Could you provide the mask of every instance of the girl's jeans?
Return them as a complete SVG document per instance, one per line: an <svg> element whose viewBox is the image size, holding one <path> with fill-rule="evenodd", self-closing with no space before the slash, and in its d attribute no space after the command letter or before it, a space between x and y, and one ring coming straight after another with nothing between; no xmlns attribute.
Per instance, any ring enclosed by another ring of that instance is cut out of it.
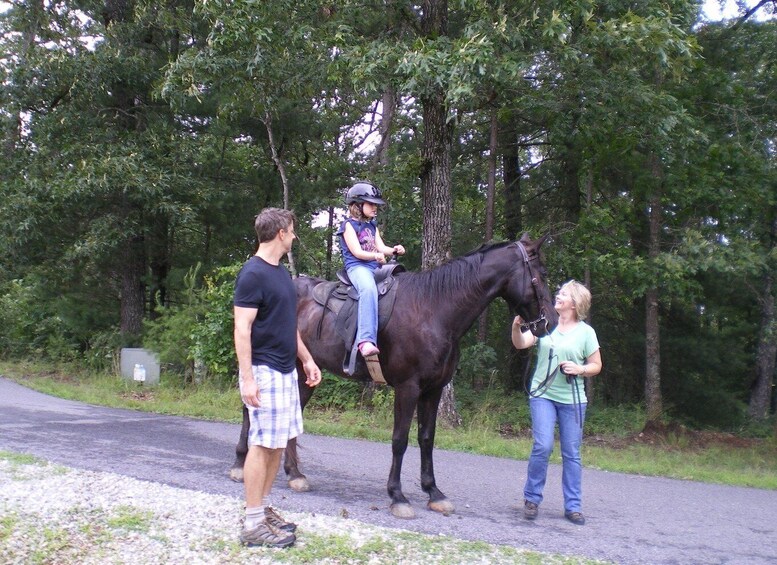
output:
<svg viewBox="0 0 777 565"><path fill-rule="evenodd" d="M357 265L348 269L347 273L350 280L359 293L358 310L358 321L356 339L357 345L367 341L377 345L378 309L378 297L377 290L372 269L366 266Z"/></svg>
<svg viewBox="0 0 777 565"><path fill-rule="evenodd" d="M554 448L554 430L558 423L562 460L562 487L565 512L580 512L582 492L582 467L580 453L582 438L582 423L576 415L578 407L572 404L562 404L543 398L530 398L530 405L534 445L528 463L527 478L524 489L524 499L539 505L543 499L542 493L545 485L549 458ZM581 404L583 421L587 404Z"/></svg>

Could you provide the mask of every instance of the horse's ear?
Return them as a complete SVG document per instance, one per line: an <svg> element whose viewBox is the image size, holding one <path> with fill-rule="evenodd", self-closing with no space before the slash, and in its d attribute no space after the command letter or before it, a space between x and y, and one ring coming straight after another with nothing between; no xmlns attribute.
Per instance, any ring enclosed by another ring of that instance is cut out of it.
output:
<svg viewBox="0 0 777 565"><path fill-rule="evenodd" d="M539 249L549 236L551 234L547 233L536 240L532 240L528 232L524 232L519 241L526 246L532 245L531 246L536 249Z"/></svg>

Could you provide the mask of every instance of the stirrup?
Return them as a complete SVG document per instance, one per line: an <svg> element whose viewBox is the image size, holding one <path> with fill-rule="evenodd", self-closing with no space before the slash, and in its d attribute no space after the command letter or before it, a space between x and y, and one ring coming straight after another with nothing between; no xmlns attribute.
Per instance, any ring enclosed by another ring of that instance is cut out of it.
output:
<svg viewBox="0 0 777 565"><path fill-rule="evenodd" d="M365 358L365 360L368 370L373 381L377 384L387 384L387 383L383 375L378 355L372 355Z"/></svg>

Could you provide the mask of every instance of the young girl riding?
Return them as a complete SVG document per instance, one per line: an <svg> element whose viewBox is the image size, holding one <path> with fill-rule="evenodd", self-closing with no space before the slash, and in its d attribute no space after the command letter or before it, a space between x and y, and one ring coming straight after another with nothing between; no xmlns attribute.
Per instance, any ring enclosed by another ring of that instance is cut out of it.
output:
<svg viewBox="0 0 777 565"><path fill-rule="evenodd" d="M367 182L357 182L348 190L346 199L349 215L343 222L338 232L345 268L351 282L359 293L358 312L358 321L356 338L359 350L364 358L377 355L379 351L377 344L378 312L378 296L373 271L386 262L386 255L402 255L406 252L402 245L388 246L384 244L375 221L379 206L386 205L377 186Z"/></svg>

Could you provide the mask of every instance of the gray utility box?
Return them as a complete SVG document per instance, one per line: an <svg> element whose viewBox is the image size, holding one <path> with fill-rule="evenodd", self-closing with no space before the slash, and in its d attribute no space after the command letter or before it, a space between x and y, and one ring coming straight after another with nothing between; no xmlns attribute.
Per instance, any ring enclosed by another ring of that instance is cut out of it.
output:
<svg viewBox="0 0 777 565"><path fill-rule="evenodd" d="M155 353L149 350L138 348L122 348L120 356L120 368L122 377L126 379L146 385L159 385L160 365Z"/></svg>

